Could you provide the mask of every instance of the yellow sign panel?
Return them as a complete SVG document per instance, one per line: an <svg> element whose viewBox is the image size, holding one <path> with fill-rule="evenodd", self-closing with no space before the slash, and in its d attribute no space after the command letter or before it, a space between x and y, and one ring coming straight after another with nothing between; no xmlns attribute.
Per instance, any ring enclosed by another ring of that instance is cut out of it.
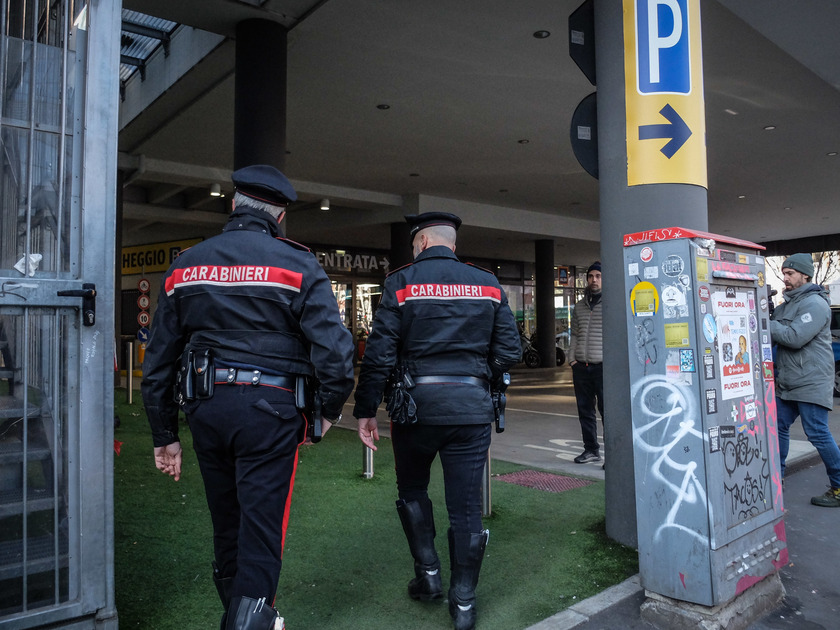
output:
<svg viewBox="0 0 840 630"><path fill-rule="evenodd" d="M708 282L708 270L707 259L702 257L696 257L696 273L698 281L703 282Z"/></svg>
<svg viewBox="0 0 840 630"><path fill-rule="evenodd" d="M166 271L178 255L182 251L202 241L202 237L183 240L128 247L122 248L122 274L127 275Z"/></svg>
<svg viewBox="0 0 840 630"><path fill-rule="evenodd" d="M655 286L651 282L644 281L636 284L631 291L630 298L630 305L632 313L636 316L653 316L658 311L659 305L659 295Z"/></svg>
<svg viewBox="0 0 840 630"><path fill-rule="evenodd" d="M707 177L700 13L700 0L623 0L624 14L624 43L628 185L675 183L691 184L707 187Z"/></svg>
<svg viewBox="0 0 840 630"><path fill-rule="evenodd" d="M678 323L670 323L664 325L665 333L665 346L669 348L690 347L689 328L688 322L680 322Z"/></svg>

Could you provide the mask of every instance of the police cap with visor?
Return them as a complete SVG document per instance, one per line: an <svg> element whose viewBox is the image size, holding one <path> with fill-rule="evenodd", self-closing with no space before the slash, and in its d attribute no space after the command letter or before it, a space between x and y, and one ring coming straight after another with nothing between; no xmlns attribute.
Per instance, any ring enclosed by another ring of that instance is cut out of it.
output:
<svg viewBox="0 0 840 630"><path fill-rule="evenodd" d="M231 178L237 192L253 199L277 206L286 206L297 199L297 195L291 183L286 176L274 167L269 165L251 165L237 170L232 174Z"/></svg>
<svg viewBox="0 0 840 630"><path fill-rule="evenodd" d="M461 218L453 214L444 212L428 212L416 215L406 215L405 218L410 227L410 241L412 241L417 233L423 229L434 226L451 226L457 231L462 222Z"/></svg>

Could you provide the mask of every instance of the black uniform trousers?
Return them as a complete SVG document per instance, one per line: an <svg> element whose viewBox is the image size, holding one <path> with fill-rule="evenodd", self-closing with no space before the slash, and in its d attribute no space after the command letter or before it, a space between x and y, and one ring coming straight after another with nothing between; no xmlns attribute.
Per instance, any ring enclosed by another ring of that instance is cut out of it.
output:
<svg viewBox="0 0 840 630"><path fill-rule="evenodd" d="M213 526L215 558L222 577L233 577L231 596L265 597L267 602L273 602L281 568L283 547L297 462L298 447L305 438L305 422L296 409L293 391L272 386L234 385L216 383L213 397L206 400L189 402L185 408L202 477Z"/></svg>
<svg viewBox="0 0 840 630"><path fill-rule="evenodd" d="M394 453L399 498L407 502L426 498L430 477L430 469L435 457L439 453L443 470L446 504L453 533L474 533L482 531L481 510L481 483L491 441L491 424L448 425L404 424L391 423L391 434Z"/></svg>

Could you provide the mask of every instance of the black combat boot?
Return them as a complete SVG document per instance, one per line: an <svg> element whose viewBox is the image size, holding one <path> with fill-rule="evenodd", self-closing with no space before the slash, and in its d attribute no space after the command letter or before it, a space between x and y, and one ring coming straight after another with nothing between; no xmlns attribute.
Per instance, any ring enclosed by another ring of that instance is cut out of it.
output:
<svg viewBox="0 0 840 630"><path fill-rule="evenodd" d="M408 594L413 599L427 601L442 597L442 584L440 574L440 562L434 546L435 531L432 504L430 499L426 498L414 501L406 502L401 499L396 502L398 512L414 561L415 577L408 583Z"/></svg>
<svg viewBox="0 0 840 630"><path fill-rule="evenodd" d="M221 621L220 630L225 630L227 612L230 606L231 595L230 595L233 579L232 577L221 577L221 572L216 562L212 562L213 574L213 580L225 612Z"/></svg>
<svg viewBox="0 0 840 630"><path fill-rule="evenodd" d="M284 630L284 620L274 608L265 602L265 598L256 599L243 596L236 596L231 599L226 621L225 630Z"/></svg>
<svg viewBox="0 0 840 630"><path fill-rule="evenodd" d="M212 562L213 574L213 580L219 596L225 610L226 611L229 609L231 597L230 591L232 586L233 578L231 577L222 577L221 572L216 562Z"/></svg>
<svg viewBox="0 0 840 630"><path fill-rule="evenodd" d="M477 585L481 566L489 534L488 529L478 533L463 533L455 534L451 529L448 531L451 567L451 579L449 593L449 611L454 623L455 630L474 630L476 621L476 604L475 589Z"/></svg>

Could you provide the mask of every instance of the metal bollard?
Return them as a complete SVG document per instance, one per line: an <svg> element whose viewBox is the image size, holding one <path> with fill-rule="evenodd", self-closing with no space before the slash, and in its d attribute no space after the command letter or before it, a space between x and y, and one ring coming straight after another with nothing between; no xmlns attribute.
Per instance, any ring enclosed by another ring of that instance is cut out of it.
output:
<svg viewBox="0 0 840 630"><path fill-rule="evenodd" d="M374 474L373 453L374 451L369 447L363 444L363 474L364 478L369 479L373 478Z"/></svg>
<svg viewBox="0 0 840 630"><path fill-rule="evenodd" d="M491 476L491 462L489 450L485 464L481 487L482 509L482 516L489 517L492 513L490 480Z"/></svg>
<svg viewBox="0 0 840 630"><path fill-rule="evenodd" d="M128 342L127 346L126 367L126 372L127 378L126 382L127 386L127 400L128 404L133 404L133 361L134 355L133 350L134 346L133 342Z"/></svg>

